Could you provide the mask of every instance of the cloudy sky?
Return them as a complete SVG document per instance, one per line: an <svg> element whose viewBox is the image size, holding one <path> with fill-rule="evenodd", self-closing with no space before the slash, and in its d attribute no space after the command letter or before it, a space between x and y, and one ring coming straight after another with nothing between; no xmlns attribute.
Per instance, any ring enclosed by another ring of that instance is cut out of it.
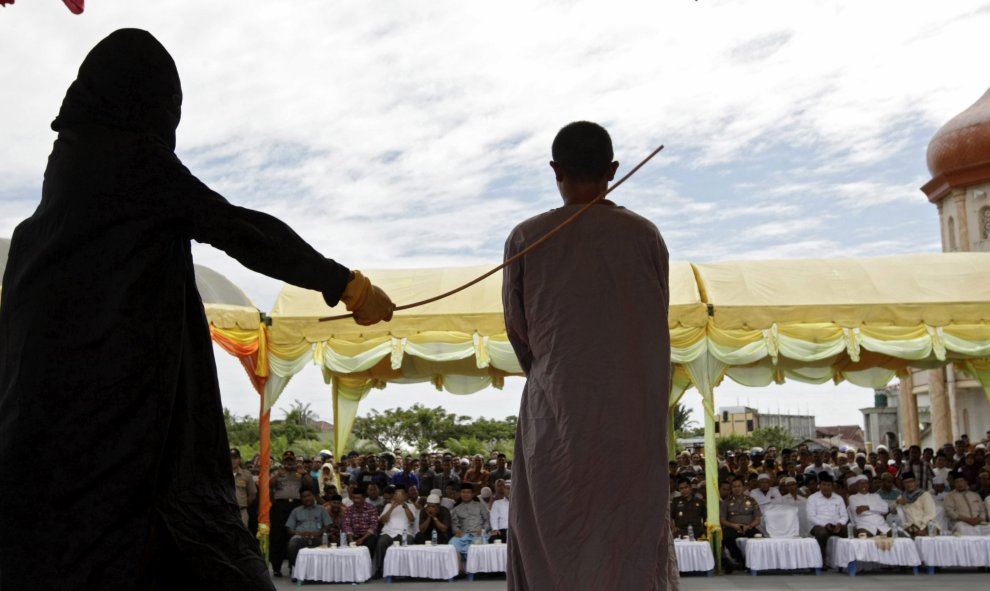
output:
<svg viewBox="0 0 990 591"><path fill-rule="evenodd" d="M625 170L662 142L666 151L614 194L615 200L644 214L660 226L674 259L694 261L815 257L858 257L940 250L936 210L918 189L928 178L925 149L936 128L983 95L990 76L981 74L990 2L662 1L351 2L323 0L275 2L92 0L82 16L74 16L57 0L22 0L0 11L0 143L0 237L36 208L47 155L55 136L48 127L87 50L114 29L134 26L152 31L171 52L182 76L184 99L177 153L192 171L234 203L276 214L324 253L355 269L498 263L504 238L515 223L560 203L548 165L550 141L559 127L577 118L597 121L608 127ZM717 394L719 403L815 413L820 424L861 423L859 408L872 405L872 392L849 385L788 385L752 390L728 383ZM396 386L371 394L364 407L381 409L420 402L475 416L516 415L523 380L510 378L505 389L462 398L426 386ZM195 260L222 272L245 290L262 310L270 309L282 284L249 271L212 247L196 245ZM257 413L257 399L236 361L217 350L224 404L239 414ZM329 419L329 393L314 367L290 383L278 408L298 398ZM686 398L701 416L696 395Z"/></svg>

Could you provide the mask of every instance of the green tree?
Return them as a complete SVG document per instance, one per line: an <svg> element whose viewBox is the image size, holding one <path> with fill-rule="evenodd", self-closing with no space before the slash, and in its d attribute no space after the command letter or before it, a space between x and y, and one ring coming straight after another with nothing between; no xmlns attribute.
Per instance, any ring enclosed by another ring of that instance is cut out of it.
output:
<svg viewBox="0 0 990 591"><path fill-rule="evenodd" d="M780 449L790 447L797 443L796 438L782 426L774 426L754 430L750 435L751 445L765 449L769 447L774 446Z"/></svg>
<svg viewBox="0 0 990 591"><path fill-rule="evenodd" d="M230 445L235 446L242 447L246 445L256 444L259 440L259 424L257 419L248 415L240 416L233 415L227 408L223 408L224 420ZM242 448L242 457L245 453Z"/></svg>
<svg viewBox="0 0 990 591"><path fill-rule="evenodd" d="M296 399L287 411L283 411L285 419L271 421L271 434L273 439L284 436L289 445L297 441L318 439L319 431L315 424L317 416L308 403L304 404Z"/></svg>
<svg viewBox="0 0 990 591"><path fill-rule="evenodd" d="M685 432L693 426L696 422L691 419L690 416L692 414L693 410L678 402L672 409L673 415L673 426L676 432Z"/></svg>
<svg viewBox="0 0 990 591"><path fill-rule="evenodd" d="M726 452L738 449L749 449L752 445L750 437L743 435L733 435L720 436L716 441L717 450L720 455L724 455Z"/></svg>

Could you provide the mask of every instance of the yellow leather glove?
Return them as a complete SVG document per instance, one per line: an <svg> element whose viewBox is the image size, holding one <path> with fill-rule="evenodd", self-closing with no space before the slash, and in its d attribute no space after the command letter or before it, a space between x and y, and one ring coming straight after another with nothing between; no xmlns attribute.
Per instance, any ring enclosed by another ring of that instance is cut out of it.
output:
<svg viewBox="0 0 990 591"><path fill-rule="evenodd" d="M367 326L383 321L391 320L395 306L385 292L373 284L358 271L354 271L354 278L348 283L341 297L348 311L352 312L356 323Z"/></svg>

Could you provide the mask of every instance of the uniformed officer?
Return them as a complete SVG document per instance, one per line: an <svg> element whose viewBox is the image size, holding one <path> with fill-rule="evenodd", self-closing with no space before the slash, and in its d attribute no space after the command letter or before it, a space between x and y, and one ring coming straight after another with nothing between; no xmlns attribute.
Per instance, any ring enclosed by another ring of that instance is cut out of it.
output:
<svg viewBox="0 0 990 591"><path fill-rule="evenodd" d="M272 565L274 577L282 577L281 566L286 557L288 543L289 539L285 528L286 522L293 509L301 505L300 492L301 487L312 489L312 478L301 464L297 464L295 453L288 449L283 455L282 464L270 480L271 497L273 501L270 514L271 525L269 557Z"/></svg>
<svg viewBox="0 0 990 591"><path fill-rule="evenodd" d="M251 473L247 470L241 467L241 455L239 449L233 447L230 452L231 456L231 461L235 487L236 499L241 512L241 517L245 526L248 526L249 519L248 510L248 506L252 504L257 496L257 487Z"/></svg>
<svg viewBox="0 0 990 591"><path fill-rule="evenodd" d="M680 496L671 500L671 519L672 535L677 536L687 535L689 525L693 528L694 536L702 536L705 532L704 522L706 515L706 510L704 501L697 497L689 479L679 479L678 484L678 490Z"/></svg>
<svg viewBox="0 0 990 591"><path fill-rule="evenodd" d="M737 479L732 482L730 497L720 503L720 522L723 529L724 544L734 561L739 564L744 564L744 557L736 542L739 537L753 538L759 532L758 528L762 515L758 503L747 494L746 484L741 480Z"/></svg>

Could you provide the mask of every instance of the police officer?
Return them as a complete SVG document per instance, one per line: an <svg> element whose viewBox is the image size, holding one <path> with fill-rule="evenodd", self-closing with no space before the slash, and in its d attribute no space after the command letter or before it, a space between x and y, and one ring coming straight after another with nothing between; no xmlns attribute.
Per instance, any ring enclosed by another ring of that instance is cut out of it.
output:
<svg viewBox="0 0 990 591"><path fill-rule="evenodd" d="M257 487L251 473L247 470L241 467L241 455L238 448L232 448L230 451L232 468L237 502L240 509L242 521L246 527L249 521L248 506L252 504L257 496Z"/></svg>
<svg viewBox="0 0 990 591"><path fill-rule="evenodd" d="M720 503L720 523L723 529L724 544L734 562L738 564L744 564L744 557L736 542L739 537L753 538L759 532L758 528L762 515L758 503L748 495L745 482L739 479L732 481L730 497ZM736 565L730 563L730 569Z"/></svg>
<svg viewBox="0 0 990 591"><path fill-rule="evenodd" d="M273 500L270 514L271 524L269 557L272 565L274 577L282 577L281 568L287 552L288 536L285 528L287 520L293 509L301 505L300 494L301 488L312 489L313 483L311 477L302 465L297 463L295 453L288 449L283 455L282 464L270 480L271 497Z"/></svg>
<svg viewBox="0 0 990 591"><path fill-rule="evenodd" d="M677 536L687 535L689 526L692 527L695 536L701 536L705 531L704 522L706 515L705 503L695 495L693 487L688 479L679 479L678 484L679 497L672 499L671 504L671 519L672 535Z"/></svg>

